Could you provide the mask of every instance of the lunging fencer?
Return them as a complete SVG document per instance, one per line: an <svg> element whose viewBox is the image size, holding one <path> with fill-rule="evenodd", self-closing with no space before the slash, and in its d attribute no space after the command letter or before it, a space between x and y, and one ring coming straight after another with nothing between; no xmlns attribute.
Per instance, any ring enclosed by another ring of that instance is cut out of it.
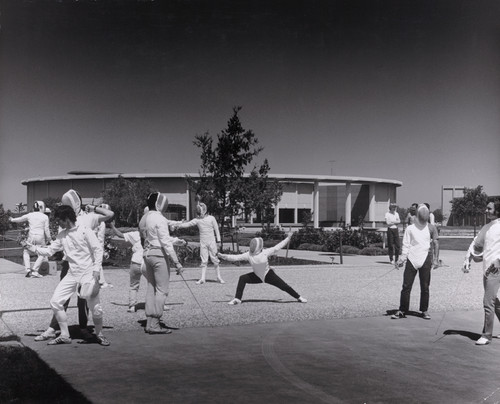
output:
<svg viewBox="0 0 500 404"><path fill-rule="evenodd" d="M470 269L470 264L472 260L483 263L483 277L484 295L483 299L484 317L484 324L481 337L474 343L477 345L488 345L492 340L493 330L495 315L500 321L500 301L497 296L500 286L500 201L488 203L486 209L486 217L491 221L482 228L470 245L466 255L462 269L466 274Z"/></svg>
<svg viewBox="0 0 500 404"><path fill-rule="evenodd" d="M160 321L163 314L164 306L169 291L170 267L168 260L169 255L180 274L182 270L182 266L179 261L173 246L176 245L187 245L185 241L175 237L170 237L168 220L163 216L163 212L167 209L168 201L164 195L158 192L154 192L149 195L147 199L147 204L149 211L140 219L139 228L144 250L143 255L146 271L145 276L147 281L146 302L145 308L147 321L146 322L145 332L149 334L169 334L171 330L162 327Z"/></svg>
<svg viewBox="0 0 500 404"><path fill-rule="evenodd" d="M209 257L214 265L218 282L224 284L225 282L221 276L219 264L220 262L217 256L218 250L217 244L221 242L221 238L218 224L215 218L207 213L207 206L203 203L199 203L196 207L198 217L188 222L176 225L175 228L186 228L194 226L197 226L199 230L200 240L201 278L195 283L200 284L204 284L206 281L206 274Z"/></svg>
<svg viewBox="0 0 500 404"><path fill-rule="evenodd" d="M61 205L55 209L55 218L62 229L49 247L42 247L27 243L28 248L35 253L48 257L59 251L63 251L69 264L69 270L65 277L60 281L55 290L50 301L51 307L58 322L61 332L60 336L49 341L48 345L70 344L72 341L70 337L67 316L64 306L74 292L78 292L81 298L85 299L92 314L95 330L93 338L99 344L105 346L111 345L102 333L103 311L99 297L99 276L103 253L102 248L94 232L84 225L77 225L75 211L69 206Z"/></svg>
<svg viewBox="0 0 500 404"><path fill-rule="evenodd" d="M390 317L396 319L404 318L409 310L411 290L418 271L420 283L420 309L422 318L428 320L432 319L428 312L430 294L429 290L431 278L431 270L433 266L437 264L438 241L439 237L436 227L428 223L429 215L429 209L423 204L418 206L415 222L406 228L403 238L403 244L402 253L399 259L398 267L405 266L403 277L403 284L400 297L400 303L399 310Z"/></svg>
<svg viewBox="0 0 500 404"><path fill-rule="evenodd" d="M29 229L27 241L29 244L41 246L45 246L47 242L50 242L51 238L49 227L49 219L45 213L45 205L43 201L35 201L33 208L33 212L28 213L20 217L16 218L9 217L9 221L13 223L23 223L27 222ZM42 256L38 256L32 268L31 269L30 254L29 249L25 248L23 250L23 261L26 272L26 277L40 278L39 270L42 263L46 258Z"/></svg>
<svg viewBox="0 0 500 404"><path fill-rule="evenodd" d="M247 283L253 284L266 283L274 286L284 291L302 303L307 303L307 299L298 294L294 289L281 279L269 265L269 257L273 255L288 244L293 233L289 233L285 239L273 247L265 249L263 247L263 238L253 238L250 243L249 251L242 254L232 255L219 253L218 257L224 260L232 262L241 261L248 261L252 267L253 271L244 275L240 276L237 287L235 297L227 304L232 305L241 304L244 290Z"/></svg>

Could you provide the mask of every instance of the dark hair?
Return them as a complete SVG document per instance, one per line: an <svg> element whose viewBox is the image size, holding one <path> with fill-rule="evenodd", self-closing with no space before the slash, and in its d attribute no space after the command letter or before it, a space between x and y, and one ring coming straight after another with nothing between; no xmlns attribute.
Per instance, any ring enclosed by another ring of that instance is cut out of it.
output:
<svg viewBox="0 0 500 404"><path fill-rule="evenodd" d="M56 207L54 215L55 219L59 219L63 221L67 219L74 223L76 222L76 215L72 207L67 205L61 205Z"/></svg>
<svg viewBox="0 0 500 404"><path fill-rule="evenodd" d="M428 203L424 203L424 204L428 209L430 212L430 205Z"/></svg>
<svg viewBox="0 0 500 404"><path fill-rule="evenodd" d="M500 200L497 199L497 200L492 201L494 205L494 212L496 216L500 218Z"/></svg>
<svg viewBox="0 0 500 404"><path fill-rule="evenodd" d="M147 205L150 211L156 211L156 204L159 194L159 192L153 192L149 194L147 198Z"/></svg>

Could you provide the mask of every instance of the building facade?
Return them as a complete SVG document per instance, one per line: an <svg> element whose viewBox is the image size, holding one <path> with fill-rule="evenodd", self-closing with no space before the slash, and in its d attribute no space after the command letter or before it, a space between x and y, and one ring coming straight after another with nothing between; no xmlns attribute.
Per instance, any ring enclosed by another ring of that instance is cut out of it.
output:
<svg viewBox="0 0 500 404"><path fill-rule="evenodd" d="M359 226L362 222L365 227L375 227L384 224L384 216L390 202L396 202L397 188L401 186L402 182L394 180L363 177L296 175L273 174L268 177L281 181L283 188L282 200L275 206L275 224L284 226L301 224L305 217L310 217L315 227ZM94 200L101 200L102 193L110 182L121 176L126 179L142 179L151 181L156 189L167 196L170 206L175 207L176 215L175 219L189 219L193 216L194 198L189 189L186 175L196 179L199 174L117 174L95 173L70 173L64 176L34 178L25 180L21 183L27 186L28 207L36 200L43 200L50 197L59 198L69 189L76 189L85 201ZM232 224L242 224L243 218L235 217ZM257 217L250 217L248 225L256 224Z"/></svg>

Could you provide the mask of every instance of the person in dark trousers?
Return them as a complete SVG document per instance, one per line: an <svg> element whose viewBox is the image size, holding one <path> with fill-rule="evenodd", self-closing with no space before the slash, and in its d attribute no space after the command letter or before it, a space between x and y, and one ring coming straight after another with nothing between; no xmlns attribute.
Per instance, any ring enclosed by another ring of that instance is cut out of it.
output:
<svg viewBox="0 0 500 404"><path fill-rule="evenodd" d="M398 213L396 210L397 206L394 202L389 205L389 211L385 215L385 219L387 226L387 232L388 252L391 264L396 266L399 258L400 250L400 242L398 225L401 221Z"/></svg>
<svg viewBox="0 0 500 404"><path fill-rule="evenodd" d="M430 294L429 289L431 277L431 270L436 258L433 252L438 251L438 236L437 229L428 222L429 216L429 209L422 203L418 208L415 223L407 227L404 234L402 254L397 265L401 267L405 264L399 310L390 317L394 319L404 318L409 309L411 289L418 271L421 292L420 299L420 308L422 319L431 320L428 311Z"/></svg>
<svg viewBox="0 0 500 404"><path fill-rule="evenodd" d="M236 255L223 254L219 253L218 257L224 260L232 262L241 261L247 261L251 264L253 271L244 275L240 276L236 292L235 298L231 300L228 304L233 305L240 304L244 289L247 283L253 284L262 283L268 283L286 292L303 304L308 301L301 296L291 287L280 278L269 265L268 258L286 245L290 240L292 233L290 233L287 238L278 244L271 248L263 249L263 238L253 238L250 243L250 248L248 252Z"/></svg>

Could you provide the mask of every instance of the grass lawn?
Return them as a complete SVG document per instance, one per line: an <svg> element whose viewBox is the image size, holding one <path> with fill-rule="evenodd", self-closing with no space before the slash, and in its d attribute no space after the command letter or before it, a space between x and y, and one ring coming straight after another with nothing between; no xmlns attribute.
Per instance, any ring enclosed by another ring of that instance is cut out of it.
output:
<svg viewBox="0 0 500 404"><path fill-rule="evenodd" d="M440 246L440 250L445 250L462 251L466 252L473 238L440 238L439 243Z"/></svg>
<svg viewBox="0 0 500 404"><path fill-rule="evenodd" d="M75 390L59 375L42 361L35 352L30 349L25 347L7 345L5 346L0 346L0 367L1 371L0 384L0 403L18 403L85 404L91 403L83 395Z"/></svg>

